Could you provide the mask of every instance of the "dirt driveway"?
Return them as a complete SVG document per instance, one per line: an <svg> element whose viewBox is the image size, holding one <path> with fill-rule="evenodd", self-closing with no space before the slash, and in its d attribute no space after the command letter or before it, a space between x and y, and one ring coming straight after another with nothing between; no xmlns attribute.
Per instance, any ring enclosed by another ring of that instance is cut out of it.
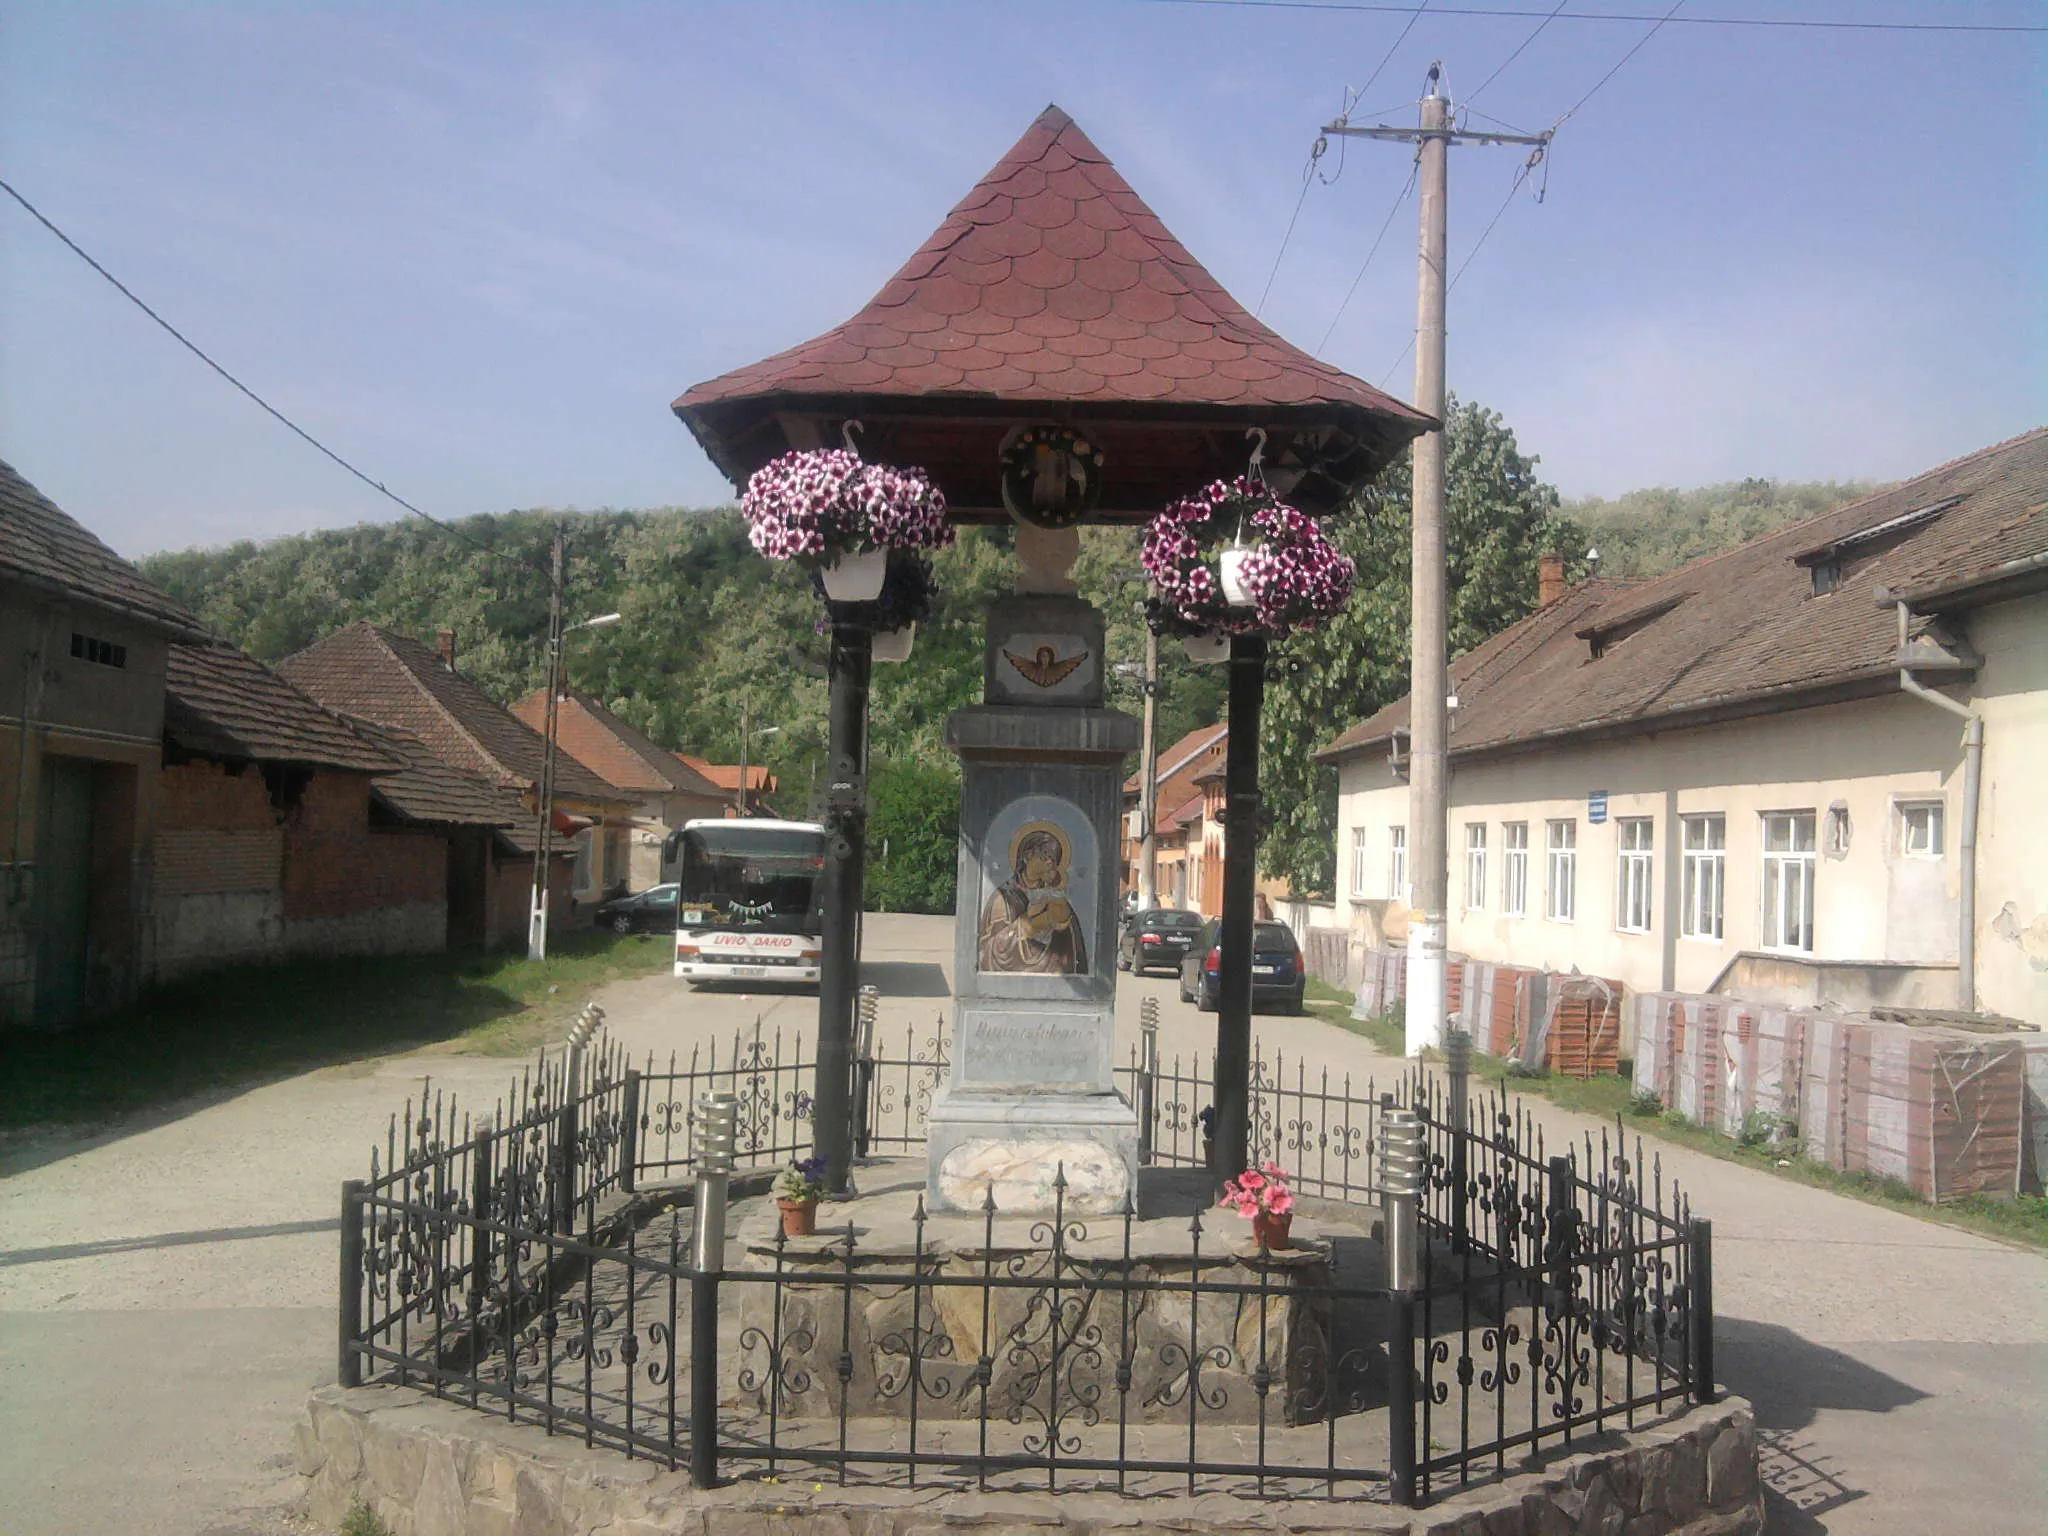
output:
<svg viewBox="0 0 2048 1536"><path fill-rule="evenodd" d="M339 1182L361 1173L390 1113L428 1077L474 1103L492 1099L513 1068L506 1060L418 1054L321 1071L93 1136L52 1136L15 1143L0 1164L0 1527L15 1536L113 1532L264 1536L295 1529L282 1509L299 1489L289 1461L289 1427L308 1388L333 1376L334 1223ZM2037 1534L2048 1492L2048 1259L1669 1147L1663 1159L1715 1223L1722 1376L1756 1403L1767 1432L1774 1532ZM816 1000L803 994L693 993L654 976L614 985L601 1000L634 1055L683 1050L744 1028L813 1030ZM947 919L870 917L864 978L883 989L883 1029L927 1032L946 1015L952 934ZM1400 1070L1357 1035L1311 1020L1261 1018L1265 1050L1361 1077ZM1161 996L1164 1052L1207 1050L1214 1020L1179 1003L1170 979L1123 980L1119 1029L1133 1043L1140 996ZM1544 1109L1559 1129L1582 1121Z"/></svg>

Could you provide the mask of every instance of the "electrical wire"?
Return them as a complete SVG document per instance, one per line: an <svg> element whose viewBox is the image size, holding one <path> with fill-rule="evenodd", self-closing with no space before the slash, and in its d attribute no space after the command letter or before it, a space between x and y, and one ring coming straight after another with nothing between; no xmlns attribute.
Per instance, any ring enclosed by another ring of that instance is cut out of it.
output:
<svg viewBox="0 0 2048 1536"><path fill-rule="evenodd" d="M1412 168L1406 182L1397 195L1363 261L1357 271L1344 297L1315 350L1315 356L1321 356L1359 287L1362 279L1384 241L1398 212L1414 189L1419 172L1419 162Z"/></svg>
<svg viewBox="0 0 2048 1536"><path fill-rule="evenodd" d="M10 183L0 178L0 189L21 206L26 212L183 347L272 418L340 468L399 507L484 554L523 568L546 574L539 566L482 543L435 517L394 492L328 446L264 399L175 327L77 243Z"/></svg>
<svg viewBox="0 0 2048 1536"><path fill-rule="evenodd" d="M1407 24L1398 35L1365 83L1355 93L1357 98L1362 99L1379 77L1428 7L1430 0L1423 0L1422 4L1413 8Z"/></svg>
<svg viewBox="0 0 2048 1536"><path fill-rule="evenodd" d="M1501 74L1519 58L1522 54L1562 12L1569 0L1559 0L1557 6L1539 22L1535 29L1529 33L1515 49L1465 100L1466 105L1478 98Z"/></svg>
<svg viewBox="0 0 2048 1536"><path fill-rule="evenodd" d="M1636 42L1587 92L1553 123L1549 132L1553 134L1601 90L1667 24L1675 19L1685 0L1677 0L1670 10L1643 34Z"/></svg>
<svg viewBox="0 0 2048 1536"><path fill-rule="evenodd" d="M1951 33L2003 35L2048 33L2048 24L1924 22L1887 22L1815 18L1699 16L1679 19L1680 26L1906 33ZM1544 13L1524 8L1477 6L1442 6L1372 3L1368 0L1144 0L1144 3L1198 7L1318 11L1349 13L1418 15L1427 8L1436 16L1479 18L1536 19ZM1594 22L1652 22L1661 20L1653 14L1623 12L1559 11L1555 19Z"/></svg>
<svg viewBox="0 0 2048 1536"><path fill-rule="evenodd" d="M1260 315L1268 298L1290 242L1307 195L1314 180L1316 165L1327 149L1327 139L1319 134L1302 172L1301 186L1296 202L1259 299L1253 310L1254 319Z"/></svg>

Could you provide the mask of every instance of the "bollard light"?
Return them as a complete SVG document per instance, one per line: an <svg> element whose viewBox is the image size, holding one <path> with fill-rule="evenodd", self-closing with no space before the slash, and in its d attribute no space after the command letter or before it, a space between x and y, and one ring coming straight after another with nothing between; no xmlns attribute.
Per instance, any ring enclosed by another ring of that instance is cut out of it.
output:
<svg viewBox="0 0 2048 1536"><path fill-rule="evenodd" d="M1470 1033L1462 1028L1454 1026L1446 1030L1445 1041L1446 1062L1448 1071L1455 1076L1468 1075L1471 1067L1472 1041Z"/></svg>
<svg viewBox="0 0 2048 1536"><path fill-rule="evenodd" d="M1382 1111L1381 1167L1380 1176L1385 1212L1384 1235L1389 1288L1398 1293L1412 1293L1420 1283L1420 1243L1418 1203L1425 1181L1423 1128L1412 1110L1390 1106Z"/></svg>
<svg viewBox="0 0 2048 1536"><path fill-rule="evenodd" d="M706 1092L698 1098L693 1129L693 1159L699 1172L726 1174L734 1169L736 1150L737 1098L735 1094Z"/></svg>

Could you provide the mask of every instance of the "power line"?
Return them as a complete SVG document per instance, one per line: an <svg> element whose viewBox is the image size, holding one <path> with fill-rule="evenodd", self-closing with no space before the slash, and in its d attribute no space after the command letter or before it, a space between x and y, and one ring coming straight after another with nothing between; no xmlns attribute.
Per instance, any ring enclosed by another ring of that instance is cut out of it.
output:
<svg viewBox="0 0 2048 1536"><path fill-rule="evenodd" d="M1502 73L1518 59L1521 55L1563 11L1568 0L1559 0L1558 5L1542 19L1514 50L1462 103L1467 106L1489 87Z"/></svg>
<svg viewBox="0 0 2048 1536"><path fill-rule="evenodd" d="M1377 235L1355 275L1342 301L1315 350L1315 355L1320 356L1328 344L1357 290L1366 272L1384 241L1398 212L1416 185L1417 175L1415 168L1411 168L1411 173L1390 207Z"/></svg>
<svg viewBox="0 0 2048 1536"><path fill-rule="evenodd" d="M2048 24L1923 22L1888 22L1811 18L1699 16L1679 19L1679 26L1913 33L2048 34ZM1372 3L1367 0L1145 0L1145 3L1222 8L1273 9L1351 13L1419 15L1426 8L1436 16L1521 19L1537 19L1545 14L1539 10L1478 6L1458 7ZM1662 19L1653 14L1617 12L1557 11L1552 19L1594 22L1654 22Z"/></svg>
<svg viewBox="0 0 2048 1536"><path fill-rule="evenodd" d="M1674 20L1685 0L1677 0L1670 10L1651 27L1587 92L1553 123L1551 130L1554 133L1610 81L1667 24Z"/></svg>
<svg viewBox="0 0 2048 1536"><path fill-rule="evenodd" d="M1363 86L1358 89L1356 96L1361 100L1379 77L1428 7L1429 0L1423 0L1422 4L1414 7L1407 24L1398 35Z"/></svg>
<svg viewBox="0 0 2048 1536"><path fill-rule="evenodd" d="M1315 142L1303 170L1298 197L1258 302L1253 312L1255 318L1261 314L1278 273L1309 190L1313 182L1316 165L1327 148L1327 139L1320 135Z"/></svg>
<svg viewBox="0 0 2048 1536"><path fill-rule="evenodd" d="M456 528L432 516L394 492L320 441L249 387L187 337L109 271L8 182L0 178L0 189L170 336L253 403L319 453L399 507L487 555L536 572L539 567L473 539Z"/></svg>

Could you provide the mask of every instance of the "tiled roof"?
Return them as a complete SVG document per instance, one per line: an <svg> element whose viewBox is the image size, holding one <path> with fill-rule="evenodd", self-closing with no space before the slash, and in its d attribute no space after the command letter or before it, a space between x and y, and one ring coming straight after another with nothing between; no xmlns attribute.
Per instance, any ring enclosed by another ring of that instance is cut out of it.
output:
<svg viewBox="0 0 2048 1536"><path fill-rule="evenodd" d="M0 577L12 577L127 616L174 635L196 641L208 638L199 621L165 594L148 584L130 565L37 490L10 465L0 461Z"/></svg>
<svg viewBox="0 0 2048 1536"><path fill-rule="evenodd" d="M1202 820L1206 797L1198 794L1163 819L1167 826L1184 828Z"/></svg>
<svg viewBox="0 0 2048 1536"><path fill-rule="evenodd" d="M374 744L334 713L324 708L255 659L229 645L172 644L168 649L164 731L174 743L207 755L310 764L379 773L399 768L401 759Z"/></svg>
<svg viewBox="0 0 2048 1536"><path fill-rule="evenodd" d="M1627 733L1725 713L1751 713L1896 688L1897 616L1879 592L1936 592L2048 550L2048 429L2041 429L1960 459L1873 495L1644 582L1588 582L1454 662L1450 681L1459 701L1448 744L1454 755L1588 732ZM1339 736L1319 757L1337 757L1383 744L1409 721L1405 697ZM1816 596L1812 558L1831 549L1841 574L1834 590Z"/></svg>
<svg viewBox="0 0 2048 1536"><path fill-rule="evenodd" d="M1431 418L1290 344L1247 312L1185 248L1065 112L1050 106L864 309L833 331L688 390L674 406L735 484L784 443L748 446L748 430L770 431L766 422L730 411L735 402L833 401L870 422L862 451L930 466L956 507L1001 505L981 482L955 483L934 461L939 449L914 435L886 442L867 409L881 402L920 402L957 409L942 433L959 436L958 407L984 415L993 404L1079 422L1089 415L1198 418L1234 424L1233 471L1243 470L1242 428L1291 421L1340 428L1351 440L1337 457L1365 447L1355 463L1334 470L1327 441L1308 451L1342 491L1389 461ZM1145 509L1146 465L1105 443L1104 508ZM1198 464L1198 485L1218 468ZM993 477L995 439L985 469Z"/></svg>
<svg viewBox="0 0 2048 1536"><path fill-rule="evenodd" d="M331 708L411 732L441 761L504 784L526 788L539 781L545 749L544 738L494 701L474 683L448 667L435 650L407 636L358 621L278 663L278 670L303 690ZM557 752L555 781L558 797L623 804L633 798L591 772L566 753Z"/></svg>
<svg viewBox="0 0 2048 1536"><path fill-rule="evenodd" d="M717 790L729 795L740 788L740 769L738 764L714 764L697 755L679 753L674 754L678 760L711 783ZM776 778L765 765L749 764L747 769L748 791L750 795L773 793L777 787Z"/></svg>
<svg viewBox="0 0 2048 1536"><path fill-rule="evenodd" d="M1220 745L1227 739L1228 723L1224 722L1194 729L1172 744L1157 751L1155 757L1156 783L1162 786L1197 760L1209 748ZM1123 789L1126 794L1136 795L1141 790L1141 773L1135 771L1124 780Z"/></svg>
<svg viewBox="0 0 2048 1536"><path fill-rule="evenodd" d="M527 830L527 852L531 847L533 815L524 808L516 790L442 762L413 733L365 720L351 720L352 725L402 765L397 771L374 780L371 793L406 820L430 824L474 825Z"/></svg>
<svg viewBox="0 0 2048 1536"><path fill-rule="evenodd" d="M557 706L557 746L610 783L624 789L657 794L672 792L716 796L719 787L679 758L618 718L589 695L570 691ZM533 730L544 730L546 695L542 688L515 704L511 711Z"/></svg>

